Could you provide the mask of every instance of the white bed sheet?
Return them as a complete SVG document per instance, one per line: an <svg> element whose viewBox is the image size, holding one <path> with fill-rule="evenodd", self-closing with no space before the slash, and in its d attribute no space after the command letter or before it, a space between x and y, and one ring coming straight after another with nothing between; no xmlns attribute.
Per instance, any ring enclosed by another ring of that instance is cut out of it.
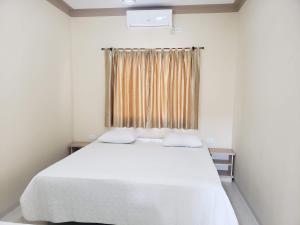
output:
<svg viewBox="0 0 300 225"><path fill-rule="evenodd" d="M179 147L163 147L158 143L144 143L139 141L133 144L115 144L93 143L42 171L33 178L21 197L21 206L24 217L30 221L68 222L68 221L112 224L119 225L238 225L235 214L228 198L222 186L216 170L206 147L192 149Z"/></svg>

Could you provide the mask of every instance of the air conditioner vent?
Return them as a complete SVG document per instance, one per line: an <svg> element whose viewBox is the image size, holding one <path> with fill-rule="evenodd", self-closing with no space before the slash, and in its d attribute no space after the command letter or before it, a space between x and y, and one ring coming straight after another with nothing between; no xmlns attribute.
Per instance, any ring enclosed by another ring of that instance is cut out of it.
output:
<svg viewBox="0 0 300 225"><path fill-rule="evenodd" d="M128 27L172 27L172 12L171 8L166 10L128 10L127 13L127 21Z"/></svg>

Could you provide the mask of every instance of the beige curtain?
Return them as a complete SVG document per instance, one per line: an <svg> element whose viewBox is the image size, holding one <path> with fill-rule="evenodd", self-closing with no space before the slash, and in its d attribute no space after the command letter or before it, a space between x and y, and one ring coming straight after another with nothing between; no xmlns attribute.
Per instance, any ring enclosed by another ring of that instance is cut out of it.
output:
<svg viewBox="0 0 300 225"><path fill-rule="evenodd" d="M200 72L199 69L199 58L200 54L198 49L147 50L115 50L105 50L106 70L106 111L105 126L111 127L175 128L194 129L198 129L199 91Z"/></svg>

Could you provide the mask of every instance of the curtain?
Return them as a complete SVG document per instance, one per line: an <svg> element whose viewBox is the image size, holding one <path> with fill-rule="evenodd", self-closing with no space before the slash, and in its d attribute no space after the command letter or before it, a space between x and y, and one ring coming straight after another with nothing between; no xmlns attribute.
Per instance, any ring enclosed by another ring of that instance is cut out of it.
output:
<svg viewBox="0 0 300 225"><path fill-rule="evenodd" d="M199 91L200 74L199 65L199 58L200 54L198 49L184 49L158 50L154 49L144 50L122 50L114 49L105 51L106 71L106 106L105 125L108 127L132 127L155 128L173 128L198 129Z"/></svg>

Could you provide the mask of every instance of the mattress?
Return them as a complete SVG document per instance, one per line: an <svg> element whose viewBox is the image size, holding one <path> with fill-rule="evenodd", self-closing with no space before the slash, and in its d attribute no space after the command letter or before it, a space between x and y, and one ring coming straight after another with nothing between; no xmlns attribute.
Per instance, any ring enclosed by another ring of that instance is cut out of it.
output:
<svg viewBox="0 0 300 225"><path fill-rule="evenodd" d="M25 190L20 200L23 216L30 221L69 222L101 223L119 225L238 225L237 219L230 202L223 188L207 148L164 147L159 143L146 143L138 141L133 144L111 144L94 142L37 174L31 181Z"/></svg>

